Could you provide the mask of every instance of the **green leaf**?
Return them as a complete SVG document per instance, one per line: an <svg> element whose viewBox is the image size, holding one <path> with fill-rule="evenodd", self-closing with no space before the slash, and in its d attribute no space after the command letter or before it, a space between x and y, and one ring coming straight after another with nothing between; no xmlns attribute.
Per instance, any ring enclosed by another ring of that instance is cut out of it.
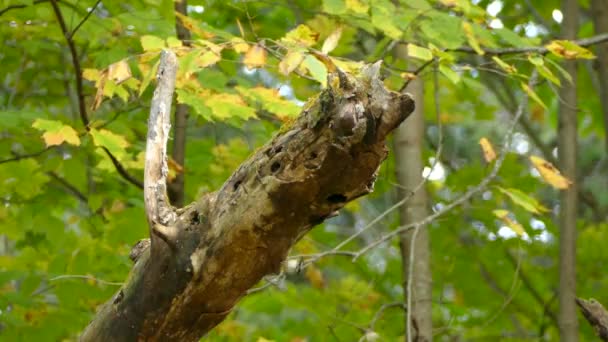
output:
<svg viewBox="0 0 608 342"><path fill-rule="evenodd" d="M461 77L458 73L453 70L448 66L442 64L442 65L439 66L439 71L454 84L458 84L461 78Z"/></svg>
<svg viewBox="0 0 608 342"><path fill-rule="evenodd" d="M324 64L311 55L307 55L302 64L308 71L312 77L324 87L326 86L327 80L327 70Z"/></svg>
<svg viewBox="0 0 608 342"><path fill-rule="evenodd" d="M375 0L373 7L372 5L371 21L374 26L375 27L385 33L389 37L393 39L399 39L403 36L403 32L399 28L398 24L395 19L395 14L398 12L394 5L390 1L386 0Z"/></svg>
<svg viewBox="0 0 608 342"><path fill-rule="evenodd" d="M36 119L32 125L35 128L44 132L42 136L47 146L61 145L64 141L72 145L79 146L80 144L80 139L76 131L70 126L66 125L59 121L53 120L40 119Z"/></svg>
<svg viewBox="0 0 608 342"><path fill-rule="evenodd" d="M433 56L432 52L429 49L412 44L407 44L407 52L408 56L409 56L420 59L426 61L432 60Z"/></svg>
<svg viewBox="0 0 608 342"><path fill-rule="evenodd" d="M128 141L122 136L105 129L98 130L93 128L89 132L93 139L95 146L107 148L111 153L117 157L126 155L126 149L129 145Z"/></svg>
<svg viewBox="0 0 608 342"><path fill-rule="evenodd" d="M331 14L335 14L337 15L346 13L347 8L344 0L323 0L323 11L328 13Z"/></svg>
<svg viewBox="0 0 608 342"><path fill-rule="evenodd" d="M546 110L547 110L547 106L544 103L532 88L528 86L529 85L521 81L520 85L522 88L528 95L531 98L540 105Z"/></svg>
<svg viewBox="0 0 608 342"><path fill-rule="evenodd" d="M517 71L517 69L513 66L505 62L497 56L493 56L492 59L506 72L510 74L516 73Z"/></svg>
<svg viewBox="0 0 608 342"><path fill-rule="evenodd" d="M315 45L319 37L319 34L315 32L309 27L306 25L301 24L294 29L289 32L280 40L285 43L308 47Z"/></svg>
<svg viewBox="0 0 608 342"><path fill-rule="evenodd" d="M143 35L145 36L141 36L140 41L142 47L144 51L148 52L149 51L157 51L163 49L165 46L165 40L161 39L160 37L149 35Z"/></svg>
<svg viewBox="0 0 608 342"><path fill-rule="evenodd" d="M544 60L548 62L556 69L557 69L561 76L565 79L571 84L573 83L573 81L571 75L560 66L559 63L556 62L549 58L545 58Z"/></svg>
<svg viewBox="0 0 608 342"><path fill-rule="evenodd" d="M233 117L244 119L254 118L256 117L255 110L247 105L240 96L232 94L223 93L221 94L216 94L212 95L205 100L206 105L211 109L213 116L220 120L224 120Z"/></svg>
<svg viewBox="0 0 608 342"><path fill-rule="evenodd" d="M526 210L535 214L541 214L550 211L546 208L534 198L529 196L520 190L512 188L503 188L498 186L499 191L500 191L506 195L516 204L520 206Z"/></svg>

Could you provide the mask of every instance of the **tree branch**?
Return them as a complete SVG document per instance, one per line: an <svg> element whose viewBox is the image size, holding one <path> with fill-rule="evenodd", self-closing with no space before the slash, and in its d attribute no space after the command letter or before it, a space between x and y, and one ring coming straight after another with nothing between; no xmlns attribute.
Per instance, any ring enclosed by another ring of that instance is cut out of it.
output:
<svg viewBox="0 0 608 342"><path fill-rule="evenodd" d="M77 25L72 31L69 36L71 40L73 38L76 33L80 28L89 18L93 13L101 2L101 0L97 0L96 2L91 9L85 16Z"/></svg>
<svg viewBox="0 0 608 342"><path fill-rule="evenodd" d="M183 167L185 163L186 137L187 120L189 108L186 104L177 103L174 115L174 129L173 140L172 157L175 162ZM184 172L177 172L175 178L168 184L169 196L172 206L181 207L184 205ZM189 30L185 27L180 19L176 15L175 24L177 35L184 46L190 46L191 35ZM187 16L187 0L175 1L175 12Z"/></svg>
<svg viewBox="0 0 608 342"><path fill-rule="evenodd" d="M242 297L266 275L280 273L281 265L291 247L307 232L349 202L372 191L379 165L387 157L385 139L413 110L414 104L410 95L387 91L379 77L379 63L364 68L357 77L338 72L330 75L329 86L302 113L300 117L243 163L217 192L210 193L175 213L172 222L151 226L153 240L150 248L141 251L127 282L98 312L81 337L81 341L130 341L134 340L161 341L171 340L196 341L223 320ZM151 214L158 210L158 196L163 194L162 167L150 169L150 165L161 166L163 154L160 147L148 146L146 159L155 162L146 166L145 191L154 190L157 197L146 199L146 208L152 202ZM151 110L151 121L163 132L149 131L152 144L158 144L169 129ZM161 67L159 86L167 89L165 77L171 73ZM154 241L157 230L169 243ZM153 105L168 113L168 101L165 106ZM155 183L147 173L156 170ZM160 197L160 204L168 206L165 198Z"/></svg>
<svg viewBox="0 0 608 342"><path fill-rule="evenodd" d="M176 214L168 202L166 178L168 173L167 156L167 144L170 132L170 115L178 63L176 55L168 50L161 51L161 57L157 75L158 84L153 96L148 123L144 173L144 199L147 218L151 230L152 248L155 244L155 236L162 236L167 237L167 235L152 234L153 230L159 231L157 227L170 225L174 223Z"/></svg>
<svg viewBox="0 0 608 342"><path fill-rule="evenodd" d="M533 46L535 47L507 48L486 48L482 50L486 53L484 54L498 56L505 55L527 53L532 53L545 54L550 51L544 46ZM587 47L599 44L608 41L608 33L604 33L591 37L572 41L580 46ZM460 52L469 53L477 53L473 48L466 46L453 49L447 49L446 51Z"/></svg>
<svg viewBox="0 0 608 342"><path fill-rule="evenodd" d="M73 36L69 31L66 25L57 0L50 0L53 9L69 48L76 79L76 87L78 103L78 106L80 118L87 132L90 130L84 95L82 72L78 54L73 40ZM141 182L134 177L130 175L122 165L116 158L107 148L103 147L103 149L106 154L111 160L119 174L130 183L140 188L142 188Z"/></svg>
<svg viewBox="0 0 608 342"><path fill-rule="evenodd" d="M594 299L586 300L580 298L576 298L576 302L579 307L585 318L594 329L599 338L603 341L608 341L608 312L602 305Z"/></svg>

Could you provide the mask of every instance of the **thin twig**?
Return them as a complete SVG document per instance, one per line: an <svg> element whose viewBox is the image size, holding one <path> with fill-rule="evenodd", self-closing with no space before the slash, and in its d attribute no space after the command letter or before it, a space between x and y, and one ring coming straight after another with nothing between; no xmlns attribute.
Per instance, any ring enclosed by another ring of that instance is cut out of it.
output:
<svg viewBox="0 0 608 342"><path fill-rule="evenodd" d="M463 196L447 205L440 210L420 221L402 226L383 236L379 239L359 250L353 260L355 260L372 249L385 242L402 233L418 227L427 225L443 215L467 201L472 197L485 189L488 185L497 175L506 157L509 147L514 129L519 119L523 114L528 103L528 96L524 93L524 97L510 126L504 139L502 151L489 175L484 178L477 186L467 191ZM531 77L530 83L533 84L536 77Z"/></svg>
<svg viewBox="0 0 608 342"><path fill-rule="evenodd" d="M488 55L499 56L512 54L531 53L545 54L549 52L549 49L545 46L535 46L531 47L524 47L502 48L487 48L483 49L484 53ZM582 47L587 47L608 41L608 32L591 37L572 41L576 44ZM472 47L464 46L453 49L446 49L445 51L472 53L478 54Z"/></svg>
<svg viewBox="0 0 608 342"><path fill-rule="evenodd" d="M86 15L76 26L72 31L70 34L70 39L72 39L76 33L85 22L86 22L96 9L97 7L101 2L101 0L97 0L96 2L91 9Z"/></svg>

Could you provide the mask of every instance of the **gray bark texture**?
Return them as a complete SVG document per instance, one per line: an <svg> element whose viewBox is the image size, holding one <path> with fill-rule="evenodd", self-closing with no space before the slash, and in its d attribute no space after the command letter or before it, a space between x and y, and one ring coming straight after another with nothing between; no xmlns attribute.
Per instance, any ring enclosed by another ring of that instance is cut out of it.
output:
<svg viewBox="0 0 608 342"><path fill-rule="evenodd" d="M412 298L407 298L408 308L411 312L411 318L408 341L427 342L432 341L432 277L430 269L430 258L429 235L427 227L419 227L417 232L411 230L403 234L400 238L400 246L403 265L404 293ZM408 121L408 125L402 125L395 131L394 144L394 150L396 162L396 177L399 184L398 196L400 200L408 196L410 198L401 208L400 213L400 224L405 225L420 221L428 216L426 191L424 186L419 186L423 180L422 173L423 165L422 147L424 136L424 111L421 100ZM410 91L415 98L422 100L424 95L424 85L421 79L411 81L406 90ZM411 292L407 289L411 286Z"/></svg>
<svg viewBox="0 0 608 342"><path fill-rule="evenodd" d="M577 61L572 60L564 62L564 69L572 76L572 84L564 79L559 94L560 99L558 137L558 157L561 172L573 182L569 188L561 191L560 198L559 224L560 230L559 277L559 300L560 304L559 317L559 327L561 340L568 342L578 341L578 327L576 303L576 243L577 193L578 189L577 178L577 116L578 112L577 103ZM562 11L564 18L562 25L562 38L572 40L577 38L579 10L577 0L562 0Z"/></svg>
<svg viewBox="0 0 608 342"><path fill-rule="evenodd" d="M279 132L271 141L253 153L216 192L210 193L181 209L174 209L169 213L157 210L158 217L151 217L151 245L140 244L132 259L137 260L125 284L100 310L81 336L81 341L197 341L225 318L247 291L268 274L278 273L292 245L308 231L351 201L372 191L378 168L387 155L385 139L414 109L414 102L409 95L386 90L379 78L379 63L365 67L360 74L353 76L338 72L330 75L327 89L309 101L298 118Z"/></svg>
<svg viewBox="0 0 608 342"><path fill-rule="evenodd" d="M172 152L172 157L175 162L184 168L185 161L187 122L188 114L189 110L188 105L177 103L174 115L174 130ZM168 193L171 204L176 207L180 208L184 205L185 195L185 183L184 172L178 172L173 180L168 183ZM180 20L176 16L176 30L177 36L182 42L183 46L190 46L191 35L189 30L185 28ZM186 0L175 1L174 7L176 12L181 14L187 17L187 10L188 4Z"/></svg>
<svg viewBox="0 0 608 342"><path fill-rule="evenodd" d="M577 298L576 301L583 315L589 323L594 329L598 337L603 341L608 342L608 312L603 306L603 305L594 299L585 300L583 299Z"/></svg>

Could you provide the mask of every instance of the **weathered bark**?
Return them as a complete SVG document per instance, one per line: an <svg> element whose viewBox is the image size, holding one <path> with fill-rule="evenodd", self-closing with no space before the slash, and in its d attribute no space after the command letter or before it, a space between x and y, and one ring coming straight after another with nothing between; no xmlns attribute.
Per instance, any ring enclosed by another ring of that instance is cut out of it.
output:
<svg viewBox="0 0 608 342"><path fill-rule="evenodd" d="M608 156L608 42L605 42L597 45L596 49L598 57L596 63L598 71L598 76L600 88L599 93L604 121L605 143L605 151ZM608 33L608 0L591 0L591 12L594 24L596 34Z"/></svg>
<svg viewBox="0 0 608 342"><path fill-rule="evenodd" d="M589 323L594 329L598 337L603 341L608 341L608 312L602 305L594 299L586 300L578 298L577 297L576 301L581 311L586 319Z"/></svg>
<svg viewBox="0 0 608 342"><path fill-rule="evenodd" d="M189 110L188 105L184 104L178 103L174 114L174 129L172 153L173 160L178 164L183 167L185 163L186 139L187 118ZM171 204L179 208L184 205L185 187L185 179L184 172L178 172L168 185L168 193ZM176 24L175 22L177 36L182 42L183 46L190 46L191 35L189 30L184 27L181 21L176 16ZM176 12L181 14L187 17L187 0L175 1L174 7Z"/></svg>
<svg viewBox="0 0 608 342"><path fill-rule="evenodd" d="M409 312L406 316L407 335L405 340L410 341L427 342L432 341L433 334L432 327L432 275L430 269L430 258L429 235L426 227L420 227L416 230L410 230L400 236L400 245L403 275L403 287ZM424 186L420 186L423 180L422 171L424 166L422 152L425 128L423 103L420 101L406 124L395 130L394 145L396 178L399 184L398 191L399 200L408 197L408 201L400 208L400 224L405 225L420 221L428 216L426 191ZM415 98L422 100L424 96L424 84L421 79L411 80L406 90L412 93ZM396 51L397 56L401 58L408 58L404 46L399 46ZM408 323L407 316L411 319Z"/></svg>
<svg viewBox="0 0 608 342"><path fill-rule="evenodd" d="M85 341L196 341L225 318L241 297L265 275L278 272L291 246L308 231L352 200L371 192L379 165L387 155L384 139L414 110L414 103L410 95L387 91L378 77L379 64L367 66L357 78L340 73L330 75L329 88L308 103L298 119L256 152L236 170L220 189L175 212L176 218L168 220L161 230L171 232L156 240L153 229L151 247L143 249L127 281L114 297L103 306L80 338Z"/></svg>
<svg viewBox="0 0 608 342"><path fill-rule="evenodd" d="M562 341L573 342L578 340L578 327L576 307L576 230L577 208L577 193L578 189L577 178L577 71L577 61L566 61L563 68L572 76L572 84L564 79L559 94L561 100L559 110L558 145L558 156L561 172L573 182L569 188L561 191L559 220L560 234L559 279L559 300L560 304L559 317L560 336ZM562 11L564 18L562 25L562 38L572 40L577 36L579 11L577 0L562 0Z"/></svg>

